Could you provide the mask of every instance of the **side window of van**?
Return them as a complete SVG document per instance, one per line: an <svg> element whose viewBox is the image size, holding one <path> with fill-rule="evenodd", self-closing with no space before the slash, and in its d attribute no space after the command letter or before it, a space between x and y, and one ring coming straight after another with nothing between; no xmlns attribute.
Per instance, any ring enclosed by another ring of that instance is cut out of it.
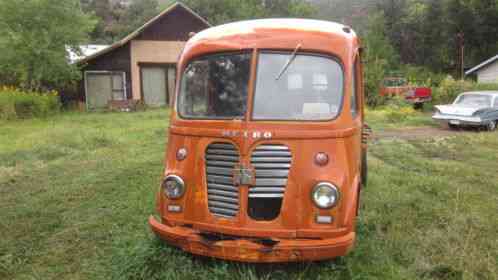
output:
<svg viewBox="0 0 498 280"><path fill-rule="evenodd" d="M498 97L495 97L494 102L494 107L497 108L498 108Z"/></svg>
<svg viewBox="0 0 498 280"><path fill-rule="evenodd" d="M352 86L351 84L352 91L350 99L350 107L353 118L355 118L358 114L358 108L359 108L358 104L358 100L357 96L358 92L358 77L357 60L356 58L352 71Z"/></svg>

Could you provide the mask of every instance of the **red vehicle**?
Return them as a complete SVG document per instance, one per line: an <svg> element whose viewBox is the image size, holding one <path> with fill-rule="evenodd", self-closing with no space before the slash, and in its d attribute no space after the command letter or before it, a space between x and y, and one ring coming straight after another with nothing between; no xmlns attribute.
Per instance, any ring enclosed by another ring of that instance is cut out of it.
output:
<svg viewBox="0 0 498 280"><path fill-rule="evenodd" d="M409 84L406 78L398 77L386 77L383 81L380 88L380 96L392 96L399 95L404 96L407 102L414 104L415 107L422 107L424 103L432 100L432 92L431 88L427 87L420 87L409 85Z"/></svg>

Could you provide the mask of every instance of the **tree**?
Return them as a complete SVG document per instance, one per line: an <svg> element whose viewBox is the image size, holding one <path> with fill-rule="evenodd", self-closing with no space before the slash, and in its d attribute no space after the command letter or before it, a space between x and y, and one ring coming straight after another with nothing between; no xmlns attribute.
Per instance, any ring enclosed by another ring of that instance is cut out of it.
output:
<svg viewBox="0 0 498 280"><path fill-rule="evenodd" d="M303 0L184 0L183 2L209 21L211 24L216 25L234 21L259 18L280 17L311 17L314 13L314 7L309 3Z"/></svg>
<svg viewBox="0 0 498 280"><path fill-rule="evenodd" d="M385 17L382 12L378 12L368 17L368 31L364 32L363 39L363 44L365 48L365 54L362 56L365 63L365 69L364 73L365 77L365 86L366 100L368 105L373 106L379 105L382 101L379 95L379 87L384 77L399 64L398 56L396 51L391 44L385 33Z"/></svg>
<svg viewBox="0 0 498 280"><path fill-rule="evenodd" d="M120 39L137 29L145 23L151 19L159 13L158 3L157 0L141 0L139 1L133 1L128 7L124 8L121 15L116 18L114 29L111 28L115 37L114 39Z"/></svg>
<svg viewBox="0 0 498 280"><path fill-rule="evenodd" d="M26 0L22 1L0 0L0 34L2 34L0 41L0 82L8 80L4 77L9 77L8 81L33 90L39 89L44 85L62 85L79 77L79 72L76 66L68 64L66 46L75 50L79 44L85 42L95 23L89 16L83 13L78 0Z"/></svg>

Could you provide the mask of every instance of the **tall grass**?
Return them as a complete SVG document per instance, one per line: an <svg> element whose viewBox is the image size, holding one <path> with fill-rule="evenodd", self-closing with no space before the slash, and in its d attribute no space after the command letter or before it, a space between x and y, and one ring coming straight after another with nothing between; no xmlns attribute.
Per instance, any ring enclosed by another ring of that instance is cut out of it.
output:
<svg viewBox="0 0 498 280"><path fill-rule="evenodd" d="M369 184L362 194L362 206L357 230L358 238L355 249L347 256L333 260L314 263L267 265L242 264L192 256L165 244L153 236L147 224L147 217L155 211L154 197L160 181L169 113L163 109L135 113L63 113L55 118L35 119L18 122L0 121L0 279L303 279L399 279L450 280L498 279L498 224L496 218L498 212L497 133L462 132L457 137L407 141L379 140L369 146ZM371 119L373 127L384 128L384 116Z"/></svg>
<svg viewBox="0 0 498 280"><path fill-rule="evenodd" d="M61 106L58 93L54 91L43 93L26 91L12 87L0 86L0 119L6 120L21 119L45 117L59 113Z"/></svg>

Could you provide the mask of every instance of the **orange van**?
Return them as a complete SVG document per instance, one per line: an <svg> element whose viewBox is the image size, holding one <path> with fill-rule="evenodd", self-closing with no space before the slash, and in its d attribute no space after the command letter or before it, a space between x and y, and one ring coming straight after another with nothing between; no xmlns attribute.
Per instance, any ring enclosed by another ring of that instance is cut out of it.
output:
<svg viewBox="0 0 498 280"><path fill-rule="evenodd" d="M366 148L363 137L364 112L363 81L359 39L349 27L326 21L295 19L267 19L232 23L208 29L197 34L188 41L179 60L175 105L172 109L163 181L157 196L157 217L151 216L148 221L153 231L168 243L194 254L245 262L283 262L320 260L345 255L352 248L355 238L355 227L361 187L366 184Z"/></svg>

